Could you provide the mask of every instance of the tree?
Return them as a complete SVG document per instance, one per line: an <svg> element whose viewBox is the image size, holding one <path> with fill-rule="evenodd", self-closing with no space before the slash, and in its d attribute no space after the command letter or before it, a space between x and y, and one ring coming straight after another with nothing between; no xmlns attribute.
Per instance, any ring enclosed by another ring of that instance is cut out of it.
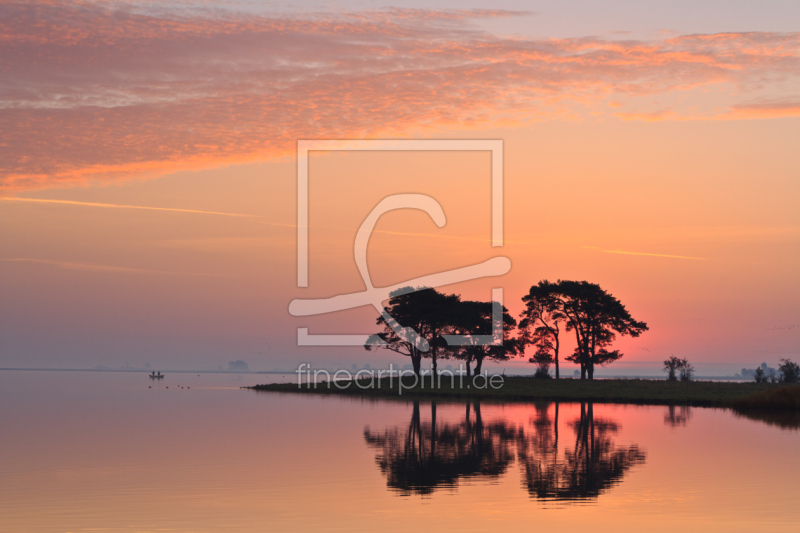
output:
<svg viewBox="0 0 800 533"><path fill-rule="evenodd" d="M460 297L456 295L446 295L430 288L417 288L406 287L391 293L388 307L384 308L385 313L377 318L377 324L383 327L383 331L370 336L365 346L366 351L382 348L410 357L414 372L420 376L421 358L430 357L432 361L432 372L436 375L438 359L446 345L442 336L449 332L455 307L460 303ZM386 315L392 318L395 323L387 322ZM414 332L427 342L423 343L416 336Z"/></svg>
<svg viewBox="0 0 800 533"><path fill-rule="evenodd" d="M755 369L754 376L755 382L760 383L764 383L768 382L768 378L766 374L766 373L762 367L758 367Z"/></svg>
<svg viewBox="0 0 800 533"><path fill-rule="evenodd" d="M634 320L623 304L617 299L605 291L598 285L587 282L559 281L559 289L563 301L561 309L567 318L567 330L575 331L577 344L574 354L567 359L581 364L581 378L587 377L593 379L595 365L604 365L619 359L624 355L617 350L608 350L609 346L613 343L617 335L636 337L649 329L645 323Z"/></svg>
<svg viewBox="0 0 800 533"><path fill-rule="evenodd" d="M679 358L672 355L669 359L664 361L664 368L661 370L668 373L667 379L670 381L677 381L677 371L681 368L683 361Z"/></svg>
<svg viewBox="0 0 800 533"><path fill-rule="evenodd" d="M559 358L561 325L567 318L561 310L561 301L558 285L545 280L531 287L529 294L521 298L527 307L521 314L521 320L519 325L520 335L519 341L522 347L532 345L536 347L536 354L529 360L534 363L534 357L544 362L546 353L550 356L551 362L555 364L555 378L560 379Z"/></svg>
<svg viewBox="0 0 800 533"><path fill-rule="evenodd" d="M681 381L691 381L693 377L694 373L694 369L692 365L685 358L680 361L680 377Z"/></svg>
<svg viewBox="0 0 800 533"><path fill-rule="evenodd" d="M662 371L668 372L668 380L675 381L679 378L675 373L680 372L680 381L691 381L694 374L694 367L690 364L686 358L681 359L672 355L669 359L664 361L664 366Z"/></svg>
<svg viewBox="0 0 800 533"><path fill-rule="evenodd" d="M593 379L595 366L608 364L622 357L621 351L609 349L618 335L636 337L648 329L646 323L635 320L620 301L605 291L598 285L583 281L559 281L554 284L545 281L533 287L527 298L534 297L524 302L533 301L546 288L547 298L552 300L552 307L547 307L551 320L557 317L564 321L566 331L574 332L576 337L576 347L572 355L565 359L579 364L581 379ZM532 315L537 314L534 307Z"/></svg>
<svg viewBox="0 0 800 533"><path fill-rule="evenodd" d="M781 364L778 369L781 374L781 381L785 383L797 383L800 379L800 366L788 359L781 359Z"/></svg>
<svg viewBox="0 0 800 533"><path fill-rule="evenodd" d="M515 320L499 302L463 301L456 305L453 314L448 321L453 334L465 336L467 344L458 346L443 346L443 352L447 355L465 362L467 376L471 376L471 363L475 362L474 374L480 374L482 366L484 360L505 361L516 355L519 351L519 341L511 336L517 324ZM502 345L487 344L476 336L493 335L495 329L502 327ZM501 307L496 314L502 316L502 324L494 322L495 310L496 305Z"/></svg>

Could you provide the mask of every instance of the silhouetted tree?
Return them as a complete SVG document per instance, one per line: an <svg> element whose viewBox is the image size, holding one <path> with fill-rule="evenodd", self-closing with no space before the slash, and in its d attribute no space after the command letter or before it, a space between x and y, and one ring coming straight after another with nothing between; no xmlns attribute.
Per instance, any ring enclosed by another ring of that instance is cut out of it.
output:
<svg viewBox="0 0 800 533"><path fill-rule="evenodd" d="M777 368L781 374L781 381L785 383L797 383L800 379L800 366L788 359L781 359L781 365Z"/></svg>
<svg viewBox="0 0 800 533"><path fill-rule="evenodd" d="M685 359L681 359L679 368L680 370L680 377L681 381L692 381L694 374L694 367L689 363L687 359L683 358Z"/></svg>
<svg viewBox="0 0 800 533"><path fill-rule="evenodd" d="M672 355L669 359L664 361L664 366L661 371L668 372L668 380L673 381L678 380L677 372L680 372L680 381L691 381L694 374L694 368L686 358L681 359Z"/></svg>
<svg viewBox="0 0 800 533"><path fill-rule="evenodd" d="M559 285L544 280L531 287L529 294L522 298L527 307L521 314L521 320L519 326L521 347L531 345L536 347L536 354L528 360L542 365L548 357L544 354L550 354L549 358L555 365L555 378L560 379L559 359L560 349L560 336L562 324L567 318L560 308L563 302L560 296Z"/></svg>
<svg viewBox="0 0 800 533"><path fill-rule="evenodd" d="M426 288L415 290L407 286L391 293L389 303L384 309L401 328L411 328L429 343L428 350L423 350L418 342L414 342L413 335L399 335L382 316L378 317L377 324L383 327L383 331L370 336L364 348L368 350L383 348L410 357L414 372L420 374L421 360L424 356L432 359L432 370L436 375L438 359L446 344L441 336L450 332L455 308L460 302L460 297L456 295L446 295L430 288Z"/></svg>
<svg viewBox="0 0 800 533"><path fill-rule="evenodd" d="M467 377L471 375L471 363L475 363L475 375L480 373L484 360L505 361L518 354L518 341L511 336L516 326L516 321L499 302L463 301L454 307L455 313L449 321L453 334L463 335L467 337L468 345L443 347L443 352L449 356L464 361L466 368ZM502 328L502 345L481 343L477 336L493 335L494 329ZM502 323L494 323L494 310L496 306L501 307L500 312Z"/></svg>
<svg viewBox="0 0 800 533"><path fill-rule="evenodd" d="M682 361L679 357L671 356L669 359L664 361L664 366L662 370L668 373L667 379L670 381L677 381L677 372L682 365Z"/></svg>
<svg viewBox="0 0 800 533"><path fill-rule="evenodd" d="M580 282L560 280L554 284L545 281L531 288L527 301L535 301L542 290L546 292L548 300L552 302L550 317L563 317L567 331L574 331L576 338L576 347L573 354L566 359L578 363L581 369L581 379L588 378L593 379L595 365L605 365L620 358L624 355L617 350L609 350L617 335L637 337L649 328L645 323L634 320L623 304L617 299L597 285L584 281ZM537 313L534 308L531 312L533 316Z"/></svg>

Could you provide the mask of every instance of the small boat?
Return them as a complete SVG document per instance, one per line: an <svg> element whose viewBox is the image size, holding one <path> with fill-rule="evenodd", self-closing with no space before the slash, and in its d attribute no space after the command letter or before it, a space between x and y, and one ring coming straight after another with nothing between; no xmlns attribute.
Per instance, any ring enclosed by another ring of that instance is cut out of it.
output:
<svg viewBox="0 0 800 533"><path fill-rule="evenodd" d="M156 372L151 372L151 374L149 376L150 379L163 379L165 376L161 374L160 370L156 375Z"/></svg>

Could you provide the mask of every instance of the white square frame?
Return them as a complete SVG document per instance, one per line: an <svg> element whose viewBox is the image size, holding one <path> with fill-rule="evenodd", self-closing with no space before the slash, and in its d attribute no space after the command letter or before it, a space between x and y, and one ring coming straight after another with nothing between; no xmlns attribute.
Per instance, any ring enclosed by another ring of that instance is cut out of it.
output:
<svg viewBox="0 0 800 533"><path fill-rule="evenodd" d="M503 140L427 140L298 140L297 145L297 287L302 288L308 287L308 275L309 259L308 242L309 192L309 152L315 151L491 151L491 230L493 247L503 247Z"/></svg>
<svg viewBox="0 0 800 533"><path fill-rule="evenodd" d="M491 223L492 247L503 247L503 140L435 140L298 140L297 147L297 287L308 288L309 253L308 248L309 186L309 152L314 151L489 151L491 155ZM298 331L298 346L363 346L370 335L314 335L308 333L308 328L300 327ZM492 300L498 302L502 309L503 299L503 288L494 288L492 292ZM498 333L493 331L493 335L480 336L480 342L487 344L494 344L498 341L492 336ZM462 336L452 336L455 341ZM499 336L502 344L502 329ZM502 324L502 311L499 319Z"/></svg>

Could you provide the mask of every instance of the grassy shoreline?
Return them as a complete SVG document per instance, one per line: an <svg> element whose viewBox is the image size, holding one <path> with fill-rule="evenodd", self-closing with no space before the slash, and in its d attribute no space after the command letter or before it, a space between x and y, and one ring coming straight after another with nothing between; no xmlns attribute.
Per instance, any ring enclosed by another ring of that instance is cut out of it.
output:
<svg viewBox="0 0 800 533"><path fill-rule="evenodd" d="M310 394L324 394L354 396L368 398L390 397L399 398L473 399L503 401L555 401L572 402L623 403L647 405L682 405L716 407L732 407L745 410L751 402L751 396L756 399L753 408L780 410L797 410L795 398L800 396L800 386L749 382L740 383L700 381L684 382L671 382L663 380L623 379L585 380L564 379L560 380L541 380L528 377L504 376L503 387L496 389L489 387L479 389L467 388L467 379L463 383L463 387L456 381L455 387L451 387L449 378L442 380L442 387L431 388L428 379L424 386L419 385L412 387L414 380L406 378L401 392L395 377L390 387L389 379L375 380L375 386L364 388L370 382L350 382L346 389L342 381L337 385L322 381L316 385L298 387L297 383L265 384L246 388L258 391ZM764 400L765 394L769 399L773 392L786 387L790 388L789 395L781 391L777 401Z"/></svg>

